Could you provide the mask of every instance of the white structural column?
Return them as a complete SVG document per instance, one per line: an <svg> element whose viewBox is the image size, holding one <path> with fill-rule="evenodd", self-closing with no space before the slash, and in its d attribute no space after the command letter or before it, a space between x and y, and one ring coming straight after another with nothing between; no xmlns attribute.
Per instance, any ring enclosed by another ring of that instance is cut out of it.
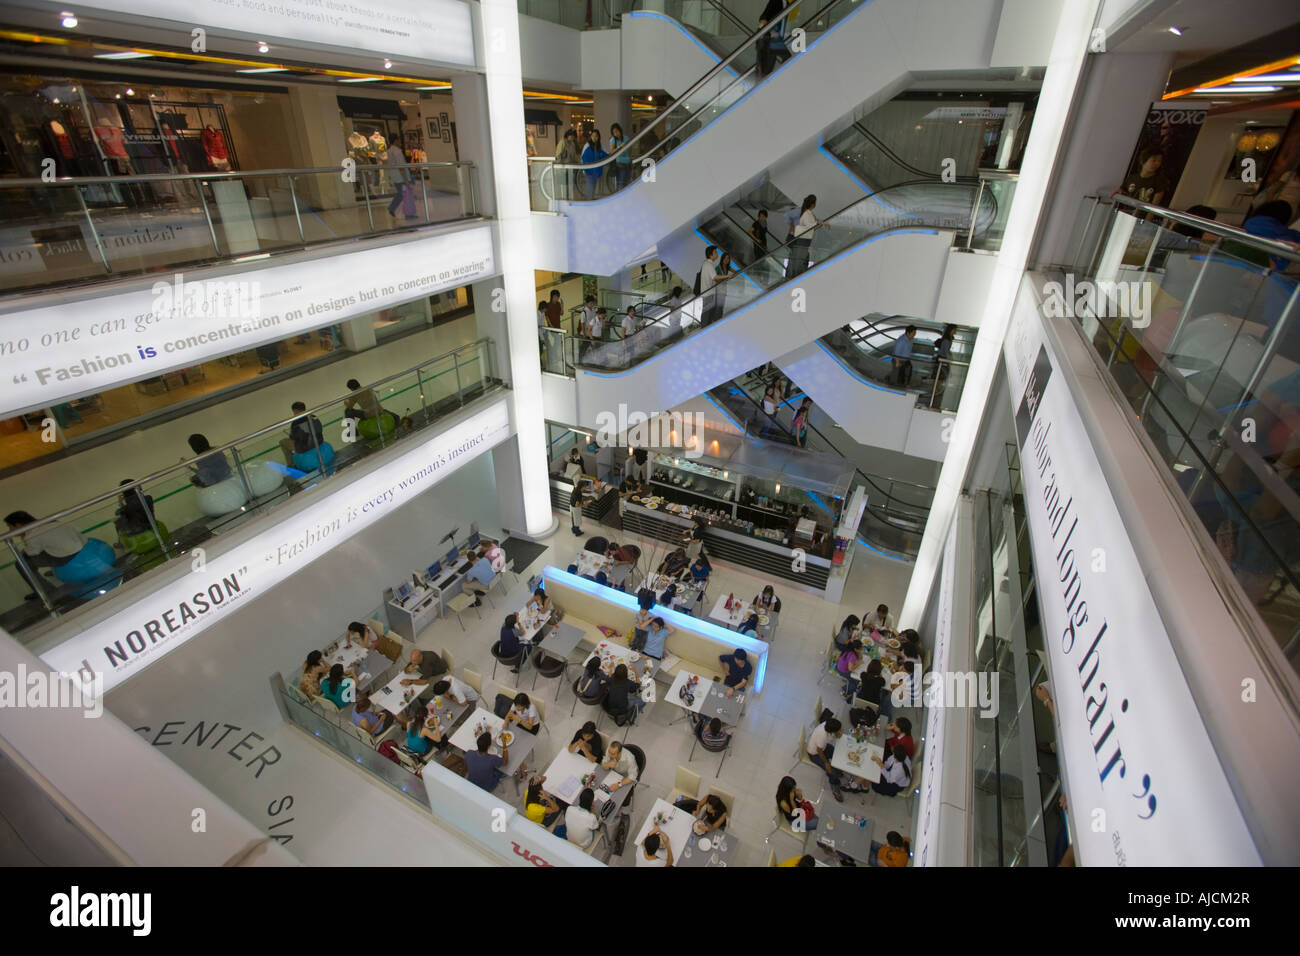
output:
<svg viewBox="0 0 1300 956"><path fill-rule="evenodd" d="M536 315L533 236L527 167L517 0L483 0L477 6L482 19L478 42L482 43L483 86L490 150L490 164L479 164L482 192L494 191L494 213L499 225L498 265L501 275L496 308L504 307L505 347L498 341L499 374L511 383L510 409L517 435L517 484L525 535L536 536L547 534L554 524L549 494ZM502 458L498 458L498 487L503 489L516 483L501 473ZM458 117L462 117L457 87L465 85L453 80ZM466 77L465 82L473 84L476 77ZM473 125L464 121L457 129Z"/></svg>
<svg viewBox="0 0 1300 956"><path fill-rule="evenodd" d="M906 622L921 619L942 555L989 395L1002 354L1013 305L1022 278L1073 103L1101 0L1063 0L1040 95L1005 233L979 327L979 333L947 455L942 466L928 520L899 620Z"/></svg>

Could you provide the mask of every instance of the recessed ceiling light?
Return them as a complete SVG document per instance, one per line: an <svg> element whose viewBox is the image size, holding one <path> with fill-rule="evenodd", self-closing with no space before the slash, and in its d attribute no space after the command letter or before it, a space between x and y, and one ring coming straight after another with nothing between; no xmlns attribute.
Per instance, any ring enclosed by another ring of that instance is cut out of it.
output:
<svg viewBox="0 0 1300 956"><path fill-rule="evenodd" d="M391 59L385 59L383 64L385 69L391 69L393 65Z"/></svg>
<svg viewBox="0 0 1300 956"><path fill-rule="evenodd" d="M269 45L264 41L260 41L257 48L259 53L265 53L269 52Z"/></svg>
<svg viewBox="0 0 1300 956"><path fill-rule="evenodd" d="M1233 83L1282 82L1300 82L1300 73L1281 73L1279 74L1261 74L1252 76L1238 77L1233 79Z"/></svg>
<svg viewBox="0 0 1300 956"><path fill-rule="evenodd" d="M75 14L69 11L65 11L60 14L62 27L69 29L75 29L78 25L78 20Z"/></svg>
<svg viewBox="0 0 1300 956"><path fill-rule="evenodd" d="M1176 36L1183 36L1183 29L1179 27L1175 26L1170 26L1167 32L1168 32Z"/></svg>
<svg viewBox="0 0 1300 956"><path fill-rule="evenodd" d="M60 99L58 97L54 97L51 101L55 104L59 104L60 103Z"/></svg>
<svg viewBox="0 0 1300 956"><path fill-rule="evenodd" d="M93 58L98 58L112 60L129 60L147 58L151 58L151 54L128 50L111 53L95 54Z"/></svg>
<svg viewBox="0 0 1300 956"><path fill-rule="evenodd" d="M383 77L364 77L360 78L343 79L338 82L342 83L362 83L382 81Z"/></svg>
<svg viewBox="0 0 1300 956"><path fill-rule="evenodd" d="M1279 91L1281 87L1273 85L1265 85L1253 86L1244 85L1240 86L1227 86L1196 88L1194 93L1227 94L1238 94L1272 92Z"/></svg>
<svg viewBox="0 0 1300 956"><path fill-rule="evenodd" d="M249 68L235 70L239 73L252 74L256 74L280 72L285 72L289 68L271 67L265 67L261 68Z"/></svg>
<svg viewBox="0 0 1300 956"><path fill-rule="evenodd" d="M447 88L444 86L422 86L415 89L423 91L436 90L441 90Z"/></svg>

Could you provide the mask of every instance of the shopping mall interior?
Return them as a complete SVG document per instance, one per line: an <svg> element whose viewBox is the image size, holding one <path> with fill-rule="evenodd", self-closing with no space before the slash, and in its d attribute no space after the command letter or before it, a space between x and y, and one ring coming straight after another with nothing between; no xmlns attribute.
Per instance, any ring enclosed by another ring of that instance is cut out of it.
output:
<svg viewBox="0 0 1300 956"><path fill-rule="evenodd" d="M1300 860L1300 331L1300 145L1300 14L1283 0L378 0L257 4L13 0L0 10L0 333L0 862L39 866L952 867L1277 866Z"/></svg>

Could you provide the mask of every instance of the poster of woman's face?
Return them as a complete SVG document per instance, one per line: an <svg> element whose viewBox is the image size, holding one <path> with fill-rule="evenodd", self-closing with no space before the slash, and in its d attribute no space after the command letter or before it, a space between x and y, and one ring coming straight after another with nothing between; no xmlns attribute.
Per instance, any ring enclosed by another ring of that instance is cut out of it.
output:
<svg viewBox="0 0 1300 956"><path fill-rule="evenodd" d="M1206 115L1205 107L1185 107L1174 104L1152 104L1121 186L1122 193L1139 201L1161 206L1169 204L1189 157Z"/></svg>

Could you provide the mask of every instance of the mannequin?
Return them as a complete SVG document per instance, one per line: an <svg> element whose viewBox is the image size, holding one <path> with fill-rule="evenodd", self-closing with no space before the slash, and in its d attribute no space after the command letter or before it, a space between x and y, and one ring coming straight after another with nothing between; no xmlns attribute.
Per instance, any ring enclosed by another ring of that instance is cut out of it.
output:
<svg viewBox="0 0 1300 956"><path fill-rule="evenodd" d="M209 165L212 169L224 172L230 170L231 166L227 147L222 133L210 124L206 124L200 135L201 143Z"/></svg>
<svg viewBox="0 0 1300 956"><path fill-rule="evenodd" d="M131 176L135 174L126 146L126 133L122 126L121 119L110 113L102 113L97 116L93 132L109 176ZM146 205L146 197L140 186L134 183L124 183L117 186L127 204L138 207Z"/></svg>

